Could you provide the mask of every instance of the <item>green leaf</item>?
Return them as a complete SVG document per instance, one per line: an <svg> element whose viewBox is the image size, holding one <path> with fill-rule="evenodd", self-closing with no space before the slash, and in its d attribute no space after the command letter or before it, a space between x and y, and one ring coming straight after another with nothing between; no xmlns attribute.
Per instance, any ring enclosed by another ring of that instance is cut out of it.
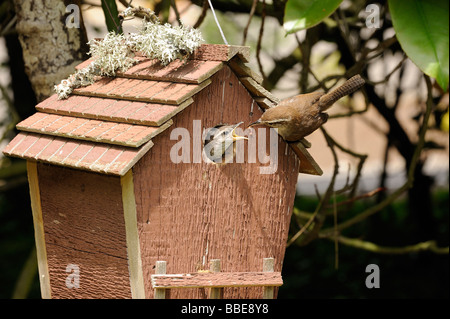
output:
<svg viewBox="0 0 450 319"><path fill-rule="evenodd" d="M117 33L123 33L123 32L119 19L117 6L115 0L101 0L101 3L102 7L105 17L107 28L109 32L113 31Z"/></svg>
<svg viewBox="0 0 450 319"><path fill-rule="evenodd" d="M408 1L396 0L389 0L389 7L394 28L399 42L406 54L424 73L436 79L438 83L444 91L447 91L449 80L449 5L448 0L412 0Z"/></svg>
<svg viewBox="0 0 450 319"><path fill-rule="evenodd" d="M301 30L309 28L319 23L326 18L338 8L342 0L289 0L286 5L285 9L284 22L283 26L287 34L294 33Z"/></svg>

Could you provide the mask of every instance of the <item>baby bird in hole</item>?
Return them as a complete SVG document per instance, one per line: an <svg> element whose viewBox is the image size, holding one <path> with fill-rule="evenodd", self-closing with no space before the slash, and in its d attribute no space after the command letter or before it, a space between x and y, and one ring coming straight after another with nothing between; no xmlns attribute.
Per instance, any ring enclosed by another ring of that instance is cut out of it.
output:
<svg viewBox="0 0 450 319"><path fill-rule="evenodd" d="M224 164L228 163L233 160L236 150L236 141L248 139L248 138L244 136L240 136L235 133L236 128L244 122L239 122L239 123L232 125L219 124L212 128L207 131L204 140L203 151L206 157L212 162L216 164Z"/></svg>

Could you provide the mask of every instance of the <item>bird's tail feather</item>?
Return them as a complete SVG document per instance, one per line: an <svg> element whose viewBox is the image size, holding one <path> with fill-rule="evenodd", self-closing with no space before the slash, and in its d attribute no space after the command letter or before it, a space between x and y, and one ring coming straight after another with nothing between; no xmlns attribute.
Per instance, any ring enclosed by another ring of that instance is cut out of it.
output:
<svg viewBox="0 0 450 319"><path fill-rule="evenodd" d="M365 83L364 79L359 75L355 75L349 79L343 84L334 90L331 91L322 96L319 101L319 107L321 111L324 111L334 104L338 100L343 97L354 92L363 86Z"/></svg>

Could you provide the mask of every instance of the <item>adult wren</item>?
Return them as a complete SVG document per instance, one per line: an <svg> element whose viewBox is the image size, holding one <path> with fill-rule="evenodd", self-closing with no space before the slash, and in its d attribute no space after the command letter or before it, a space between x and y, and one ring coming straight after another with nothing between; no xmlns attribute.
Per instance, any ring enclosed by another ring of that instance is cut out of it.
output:
<svg viewBox="0 0 450 319"><path fill-rule="evenodd" d="M288 142L294 142L299 141L316 130L328 120L328 114L324 112L338 100L343 97L354 92L363 86L365 81L359 74L349 79L342 85L328 93L319 92L315 92L307 94L303 94L282 100L276 107L270 108L265 111L259 120L249 125L252 126L260 124L278 129L278 133Z"/></svg>

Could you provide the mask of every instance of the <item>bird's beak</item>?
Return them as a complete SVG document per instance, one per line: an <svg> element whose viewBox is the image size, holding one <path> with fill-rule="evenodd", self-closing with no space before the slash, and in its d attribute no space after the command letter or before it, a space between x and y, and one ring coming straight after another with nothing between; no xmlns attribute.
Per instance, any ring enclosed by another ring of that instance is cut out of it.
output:
<svg viewBox="0 0 450 319"><path fill-rule="evenodd" d="M244 122L241 122L234 125L232 132L232 137L233 141L243 140L246 139L248 140L248 138L244 136L240 136L235 134L235 131L238 126Z"/></svg>
<svg viewBox="0 0 450 319"><path fill-rule="evenodd" d="M258 121L257 119L257 121L252 123L249 125L247 126L250 127L256 125L261 124L260 118Z"/></svg>

